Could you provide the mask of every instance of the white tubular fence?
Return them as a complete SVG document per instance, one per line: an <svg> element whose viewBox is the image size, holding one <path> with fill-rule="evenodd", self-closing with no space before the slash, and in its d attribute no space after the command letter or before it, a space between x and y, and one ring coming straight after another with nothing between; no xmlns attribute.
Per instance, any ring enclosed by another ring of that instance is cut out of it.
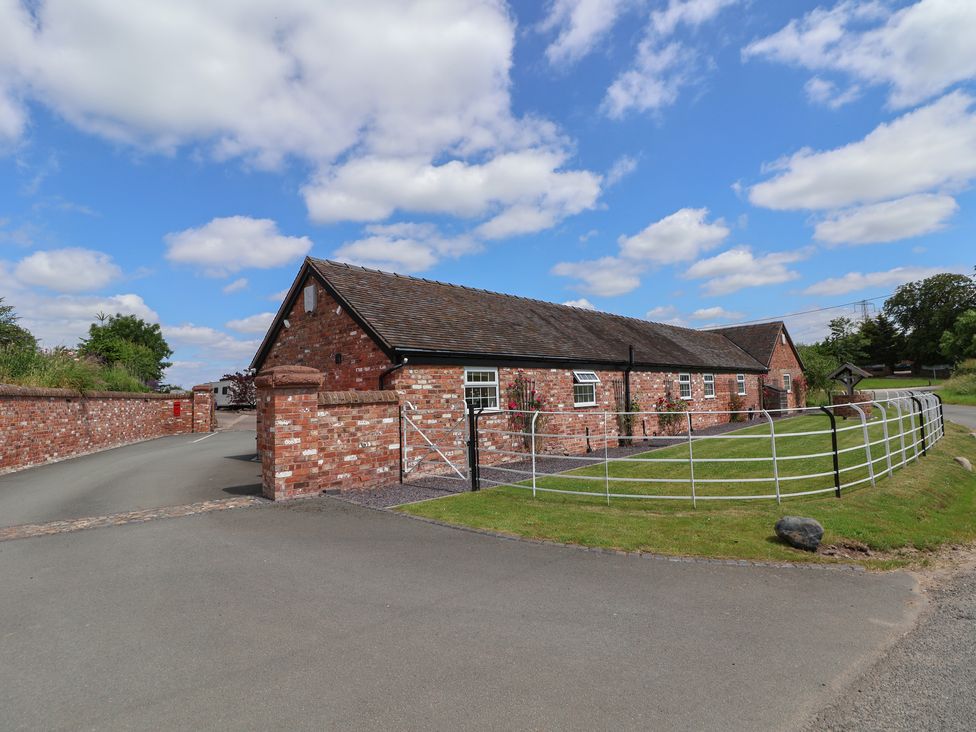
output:
<svg viewBox="0 0 976 732"><path fill-rule="evenodd" d="M789 410L677 412L662 420L659 412L541 411L537 412L505 411L475 422L477 487L508 486L540 493L561 494L609 503L612 499L683 500L692 502L724 500L775 500L832 493L840 498L844 491L881 480L909 462L918 460L945 434L941 400L930 392L902 392L855 403ZM711 426L691 429L707 420Z"/></svg>

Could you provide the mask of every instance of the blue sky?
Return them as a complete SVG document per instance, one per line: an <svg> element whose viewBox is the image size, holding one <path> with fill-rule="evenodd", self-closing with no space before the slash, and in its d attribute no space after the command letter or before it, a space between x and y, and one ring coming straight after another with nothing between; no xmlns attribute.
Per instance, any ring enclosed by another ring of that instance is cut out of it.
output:
<svg viewBox="0 0 976 732"><path fill-rule="evenodd" d="M965 0L786 2L750 0L561 0L507 4L493 1L326 3L234 3L146 0L120 7L95 0L0 1L0 293L46 345L75 344L97 311L134 313L161 324L176 353L168 379L186 386L246 365L305 254L694 327L773 317L887 295L900 283L941 271L972 271L976 166L976 4ZM829 318L854 312L842 307L787 319L798 341L820 337Z"/></svg>

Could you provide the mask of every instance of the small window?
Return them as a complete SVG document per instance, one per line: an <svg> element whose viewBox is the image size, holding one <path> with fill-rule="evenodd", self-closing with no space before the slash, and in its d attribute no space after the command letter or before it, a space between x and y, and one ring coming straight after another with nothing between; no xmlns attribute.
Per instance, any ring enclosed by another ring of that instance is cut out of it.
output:
<svg viewBox="0 0 976 732"><path fill-rule="evenodd" d="M464 396L466 404L473 409L498 410L498 373L496 368L466 368L464 374Z"/></svg>
<svg viewBox="0 0 976 732"><path fill-rule="evenodd" d="M746 380L744 374L736 374L737 394L741 396L746 395Z"/></svg>
<svg viewBox="0 0 976 732"><path fill-rule="evenodd" d="M784 389L788 392L792 392L792 384L791 375L788 373L783 373L783 381Z"/></svg>
<svg viewBox="0 0 976 732"><path fill-rule="evenodd" d="M220 393L219 392L219 387L214 387L213 389L213 393L216 394Z"/></svg>
<svg viewBox="0 0 976 732"><path fill-rule="evenodd" d="M785 332L781 332L781 343L786 346L787 341Z"/></svg>
<svg viewBox="0 0 976 732"><path fill-rule="evenodd" d="M715 398L715 383L714 374L707 374L703 374L704 390L704 398Z"/></svg>
<svg viewBox="0 0 976 732"><path fill-rule="evenodd" d="M316 309L317 303L317 290L314 284L313 285L309 285L304 288L304 312L312 312Z"/></svg>
<svg viewBox="0 0 976 732"><path fill-rule="evenodd" d="M600 383L600 380L596 373L591 371L573 371L573 392L574 406L579 407L592 406L596 406L596 385Z"/></svg>
<svg viewBox="0 0 976 732"><path fill-rule="evenodd" d="M681 399L692 399L691 381L691 377L690 373L681 373L678 378L679 386L679 395Z"/></svg>

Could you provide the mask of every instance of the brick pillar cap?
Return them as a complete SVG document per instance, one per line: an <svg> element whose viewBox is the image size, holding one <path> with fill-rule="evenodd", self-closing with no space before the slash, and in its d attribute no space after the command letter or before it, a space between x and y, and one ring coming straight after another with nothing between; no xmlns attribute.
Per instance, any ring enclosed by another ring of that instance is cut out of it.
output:
<svg viewBox="0 0 976 732"><path fill-rule="evenodd" d="M210 392L212 387L207 384L199 384L201 385L196 385L192 387L192 392Z"/></svg>
<svg viewBox="0 0 976 732"><path fill-rule="evenodd" d="M276 366L260 372L255 381L256 388L312 388L319 389L323 381L323 374L315 368L301 366Z"/></svg>

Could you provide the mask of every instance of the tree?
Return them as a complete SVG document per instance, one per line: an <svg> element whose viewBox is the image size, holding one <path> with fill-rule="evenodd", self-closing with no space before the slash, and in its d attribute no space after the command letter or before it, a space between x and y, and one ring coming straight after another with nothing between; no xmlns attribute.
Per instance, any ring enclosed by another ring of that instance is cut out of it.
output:
<svg viewBox="0 0 976 732"><path fill-rule="evenodd" d="M164 369L173 365L165 360L172 355L172 351L163 336L159 324L150 324L135 316L117 314L106 318L100 314L98 323L90 325L88 338L81 341L78 348L82 354L94 357L107 364L123 366L145 384L159 380Z"/></svg>
<svg viewBox="0 0 976 732"><path fill-rule="evenodd" d="M882 364L891 369L899 362L903 355L904 347L904 340L892 321L882 313L875 318L866 320L861 323L860 332L865 341L865 357L867 362L871 364Z"/></svg>
<svg viewBox="0 0 976 732"><path fill-rule="evenodd" d="M940 343L943 333L952 329L958 317L968 310L976 309L976 283L970 276L947 273L943 273L918 281L904 284L885 302L884 312L899 328L905 337L906 355L914 361L916 372L923 364L941 361Z"/></svg>
<svg viewBox="0 0 976 732"><path fill-rule="evenodd" d="M968 358L976 358L976 310L968 310L960 315L956 320L951 330L946 330L940 340L940 352L954 364Z"/></svg>
<svg viewBox="0 0 976 732"><path fill-rule="evenodd" d="M832 389L834 385L829 376L841 363L828 351L824 343L812 345L799 345L798 349L804 366L804 374L808 390L821 392L826 395Z"/></svg>
<svg viewBox="0 0 976 732"><path fill-rule="evenodd" d="M868 341L851 318L841 317L829 321L830 334L821 345L825 352L831 355L838 365L848 362L856 364L863 363L866 356Z"/></svg>
<svg viewBox="0 0 976 732"><path fill-rule="evenodd" d="M226 380L231 382L229 387L231 404L235 406L254 406L256 403L256 390L254 381L255 377L254 371L249 369L245 371L240 371L224 375L220 380Z"/></svg>
<svg viewBox="0 0 976 732"><path fill-rule="evenodd" d="M19 319L14 310L13 306L3 304L4 298L0 297L0 348L9 347L20 349L34 350L36 346L36 339L28 330L17 324Z"/></svg>

